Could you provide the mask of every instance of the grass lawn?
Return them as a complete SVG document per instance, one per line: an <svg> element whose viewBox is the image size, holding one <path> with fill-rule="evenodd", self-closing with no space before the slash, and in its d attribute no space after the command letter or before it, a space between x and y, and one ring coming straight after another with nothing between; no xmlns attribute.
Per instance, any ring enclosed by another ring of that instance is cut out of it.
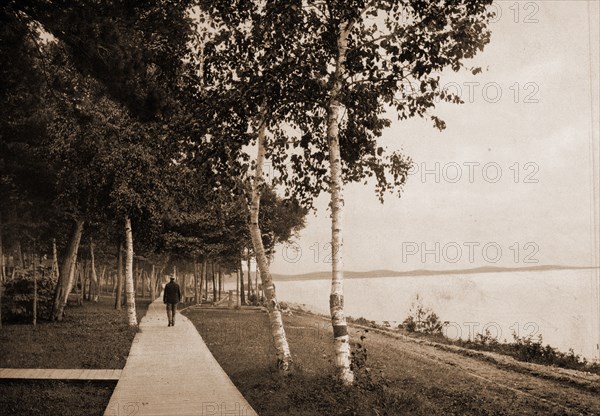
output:
<svg viewBox="0 0 600 416"><path fill-rule="evenodd" d="M126 310L117 311L113 309L114 299L109 297L101 297L98 303L86 302L80 307L68 307L63 322L39 322L37 326L20 324L16 325L4 324L0 332L0 367L23 368L78 368L115 369L124 367L136 330L128 327ZM3 380L0 383L0 408L3 414L18 415L79 415L102 414L114 389L115 383L107 382ZM138 321L143 317L150 303L150 299L137 299L136 306Z"/></svg>
<svg viewBox="0 0 600 416"><path fill-rule="evenodd" d="M23 368L85 368L114 369L123 368L134 336L137 330L128 327L125 308L119 311L113 309L114 301L111 297L101 297L98 303L86 302L80 307L67 307L63 322L39 322L37 326L21 324L15 325L4 324L0 332L0 367ZM149 299L138 300L136 306L138 320L143 317L150 302Z"/></svg>
<svg viewBox="0 0 600 416"><path fill-rule="evenodd" d="M29 380L0 380L0 413L7 415L38 415L45 416L50 415L73 416L102 415L108 403L116 384L112 382L95 382L73 381L65 382L50 380L33 381Z"/></svg>
<svg viewBox="0 0 600 416"><path fill-rule="evenodd" d="M212 353L251 405L261 416L362 415L534 415L593 414L599 410L600 404L593 393L499 368L487 362L411 342L395 340L381 334L369 332L363 345L367 347L367 365L361 372L355 387L342 387L334 380L333 367L332 333L330 323L316 316L300 314L284 318L295 369L291 375L283 378L274 368L275 359L266 313L232 310L188 309L183 313L193 321ZM351 339L356 342L362 333L358 328L350 328Z"/></svg>

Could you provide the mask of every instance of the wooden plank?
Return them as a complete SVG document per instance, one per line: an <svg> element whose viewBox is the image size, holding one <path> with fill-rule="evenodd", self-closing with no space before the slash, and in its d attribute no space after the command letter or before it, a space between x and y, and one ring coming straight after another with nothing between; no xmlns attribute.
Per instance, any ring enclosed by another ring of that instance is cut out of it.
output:
<svg viewBox="0 0 600 416"><path fill-rule="evenodd" d="M40 369L37 373L37 377L41 379L49 379L51 375L54 370L52 369Z"/></svg>
<svg viewBox="0 0 600 416"><path fill-rule="evenodd" d="M24 369L0 368L0 379L43 379L66 380L118 380L121 374L122 370L118 369Z"/></svg>
<svg viewBox="0 0 600 416"><path fill-rule="evenodd" d="M69 371L68 369L61 369L52 374L52 379L65 379L68 377Z"/></svg>
<svg viewBox="0 0 600 416"><path fill-rule="evenodd" d="M3 372L3 378L15 378L18 372L18 369L14 369L8 368Z"/></svg>

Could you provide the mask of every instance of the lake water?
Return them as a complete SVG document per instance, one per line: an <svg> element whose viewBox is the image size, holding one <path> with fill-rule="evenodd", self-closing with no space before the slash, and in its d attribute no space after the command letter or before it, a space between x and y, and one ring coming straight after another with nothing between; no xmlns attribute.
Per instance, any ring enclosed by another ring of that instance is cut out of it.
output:
<svg viewBox="0 0 600 416"><path fill-rule="evenodd" d="M598 269L571 269L565 270L488 273L478 274L407 277L354 278L345 280L345 309L347 316L362 317L377 321L389 321L394 326L405 319L416 294L421 296L424 306L429 307L444 321L450 322L445 331L447 336L466 338L487 329L501 341L512 341L513 330L522 336L543 334L543 341L565 352L571 347L578 354L592 360L599 358L600 324ZM277 295L279 300L306 305L311 311L328 314L330 280L276 281Z"/></svg>

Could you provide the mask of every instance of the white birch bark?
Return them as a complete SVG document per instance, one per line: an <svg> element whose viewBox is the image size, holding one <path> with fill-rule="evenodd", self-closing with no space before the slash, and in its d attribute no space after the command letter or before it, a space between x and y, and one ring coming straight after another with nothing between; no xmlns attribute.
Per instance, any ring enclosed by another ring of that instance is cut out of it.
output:
<svg viewBox="0 0 600 416"><path fill-rule="evenodd" d="M341 103L339 97L342 86L342 78L344 73L349 29L348 24L342 23L339 28L337 43L338 54L327 114L327 136L329 148L330 170L330 185L332 221L332 280L330 298L330 308L334 337L335 364L339 379L345 384L352 384L355 376L350 368L350 349L346 318L344 314L343 269L343 188L341 158L339 139L339 120Z"/></svg>
<svg viewBox="0 0 600 416"><path fill-rule="evenodd" d="M263 171L265 155L265 110L263 109L259 122L257 142L257 148L256 169L252 184L252 194L250 210L250 218L249 229L258 266L260 269L261 280L266 299L271 331L276 351L277 361L278 367L284 371L288 371L291 363L291 355L284 328L281 311L276 297L276 293L262 240L261 232L259 222L260 199L261 189L263 182Z"/></svg>
<svg viewBox="0 0 600 416"><path fill-rule="evenodd" d="M133 277L133 257L134 253L133 248L133 242L131 222L130 218L126 215L125 220L126 248L126 265L125 269L126 291L126 301L128 322L129 326L137 326L137 320L135 302L135 297Z"/></svg>

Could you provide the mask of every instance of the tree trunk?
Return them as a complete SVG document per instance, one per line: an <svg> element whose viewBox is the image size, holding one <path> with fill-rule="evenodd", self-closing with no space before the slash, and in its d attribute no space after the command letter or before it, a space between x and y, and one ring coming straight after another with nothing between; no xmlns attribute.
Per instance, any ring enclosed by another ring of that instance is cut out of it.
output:
<svg viewBox="0 0 600 416"><path fill-rule="evenodd" d="M245 306L246 302L245 294L244 281L244 276L242 266L242 261L240 256L239 268L239 272L240 292L240 304Z"/></svg>
<svg viewBox="0 0 600 416"><path fill-rule="evenodd" d="M206 300L208 301L209 292L208 288L209 288L208 269L208 265L209 265L207 260L205 260L205 271L204 275L205 279L204 278L205 289L204 293L205 291Z"/></svg>
<svg viewBox="0 0 600 416"><path fill-rule="evenodd" d="M133 290L134 296L138 296L137 295L139 284L139 280L138 271L135 265L135 261L134 260L134 264L132 267L132 272Z"/></svg>
<svg viewBox="0 0 600 416"><path fill-rule="evenodd" d="M58 280L59 276L58 256L57 253L56 239L53 239L53 244L52 248L53 250L52 271L53 276Z"/></svg>
<svg viewBox="0 0 600 416"><path fill-rule="evenodd" d="M151 270L151 272L149 278L149 287L151 300L152 302L156 299L155 286L154 282L155 274L155 267L152 263Z"/></svg>
<svg viewBox="0 0 600 416"><path fill-rule="evenodd" d="M86 300L90 300L89 296L89 292L87 289L88 278L87 267L87 259L83 259L83 264L80 271L81 281L81 285L82 299ZM83 254L82 257L84 257Z"/></svg>
<svg viewBox="0 0 600 416"><path fill-rule="evenodd" d="M33 261L33 278L34 282L33 299L33 322L32 320L33 326L36 326L37 322L37 306L38 302L37 289L37 271L35 247L34 246Z"/></svg>
<svg viewBox="0 0 600 416"><path fill-rule="evenodd" d="M114 296L116 293L118 281L117 277L115 272L112 272L111 275L112 286L111 293Z"/></svg>
<svg viewBox="0 0 600 416"><path fill-rule="evenodd" d="M164 267L166 266L162 266L158 271L155 276L155 283L154 281L155 287L155 296L157 297L160 295L161 291L161 280L163 275Z"/></svg>
<svg viewBox="0 0 600 416"><path fill-rule="evenodd" d="M257 138L257 148L256 169L252 184L252 194L250 210L250 214L249 229L257 262L260 268L261 274L261 281L266 295L267 307L272 335L274 344L276 350L277 362L278 367L284 371L288 371L291 363L291 355L284 328L281 311L276 296L276 292L268 264L267 258L263 244L259 220L260 200L261 190L264 182L263 173L265 155L266 113L266 108L263 108L260 115Z"/></svg>
<svg viewBox="0 0 600 416"><path fill-rule="evenodd" d="M198 282L199 277L198 268L199 267L198 263L196 259L194 259L194 303L196 304L200 303L198 302L199 296L198 286L199 280Z"/></svg>
<svg viewBox="0 0 600 416"><path fill-rule="evenodd" d="M26 266L25 265L25 261L24 254L22 249L22 245L20 240L17 240L16 243L16 251L18 258L18 263L22 269L23 270L25 270Z"/></svg>
<svg viewBox="0 0 600 416"><path fill-rule="evenodd" d="M115 293L115 309L121 310L122 304L123 280L123 244L121 240L118 245L117 266L117 285Z"/></svg>
<svg viewBox="0 0 600 416"><path fill-rule="evenodd" d="M260 294L258 279L259 276L258 263L256 264L255 275L255 290L257 299L257 303L260 303L260 299L263 297L261 293Z"/></svg>
<svg viewBox="0 0 600 416"><path fill-rule="evenodd" d="M187 289L186 285L187 281L187 274L185 273L182 274L181 283L181 292L182 302L185 303L186 301L187 293Z"/></svg>
<svg viewBox="0 0 600 416"><path fill-rule="evenodd" d="M83 279L83 269L80 263L76 263L76 272L77 278L75 286L75 291L77 299L77 305L81 307L83 303L82 299Z"/></svg>
<svg viewBox="0 0 600 416"><path fill-rule="evenodd" d="M204 259L201 266L200 278L200 282L199 289L200 287L199 296L199 303L202 304L202 299L203 293L202 291L204 282L208 279L206 279L207 273L207 263L206 259ZM207 293L205 290L204 294L207 295Z"/></svg>
<svg viewBox="0 0 600 416"><path fill-rule="evenodd" d="M103 293L102 292L102 281L105 280L105 278L106 266L103 266L99 280L99 294ZM108 279L107 278L106 280L105 287L109 286L107 285L108 281L107 281Z"/></svg>
<svg viewBox="0 0 600 416"><path fill-rule="evenodd" d="M215 266L214 262L211 263L212 283L213 299L213 303L216 303L217 301L217 288L216 281Z"/></svg>
<svg viewBox="0 0 600 416"><path fill-rule="evenodd" d="M2 328L2 299L4 287L4 284L0 284L0 328Z"/></svg>
<svg viewBox="0 0 600 416"><path fill-rule="evenodd" d="M250 252L248 249L247 265L247 269L248 269L247 273L248 291L248 298L250 298L253 290L252 291L253 286L251 276L251 263Z"/></svg>
<svg viewBox="0 0 600 416"><path fill-rule="evenodd" d="M63 259L55 294L51 317L52 320L62 321L64 313L64 309L73 286L75 276L76 262L81 237L83 232L84 220L78 219L76 221L74 229L68 249Z"/></svg>
<svg viewBox="0 0 600 416"><path fill-rule="evenodd" d="M221 266L219 263L217 267L218 279L218 299L220 302L223 291L223 276Z"/></svg>
<svg viewBox="0 0 600 416"><path fill-rule="evenodd" d="M132 327L137 326L137 321L135 299L135 291L133 277L133 258L134 254L131 221L129 217L125 215L126 254L126 270L125 274L126 278L126 298L128 322L129 326Z"/></svg>
<svg viewBox="0 0 600 416"><path fill-rule="evenodd" d="M338 53L333 83L331 89L327 112L327 138L329 147L331 208L332 226L332 238L331 242L332 258L332 279L330 299L330 310L333 329L335 358L335 364L339 378L343 384L352 384L355 376L350 368L350 347L346 319L344 314L343 269L343 190L341 158L339 140L339 130L340 96L345 68L348 35L351 27L346 21L339 25L337 44Z"/></svg>
<svg viewBox="0 0 600 416"><path fill-rule="evenodd" d="M90 300L95 301L93 302L98 302L99 299L100 283L96 272L95 261L94 244L92 239L90 236L90 271L91 279L90 296Z"/></svg>
<svg viewBox="0 0 600 416"><path fill-rule="evenodd" d="M4 251L2 235L3 234L2 229L3 228L1 214L0 215L0 284L4 282L5 282L6 278L5 270L4 255Z"/></svg>

